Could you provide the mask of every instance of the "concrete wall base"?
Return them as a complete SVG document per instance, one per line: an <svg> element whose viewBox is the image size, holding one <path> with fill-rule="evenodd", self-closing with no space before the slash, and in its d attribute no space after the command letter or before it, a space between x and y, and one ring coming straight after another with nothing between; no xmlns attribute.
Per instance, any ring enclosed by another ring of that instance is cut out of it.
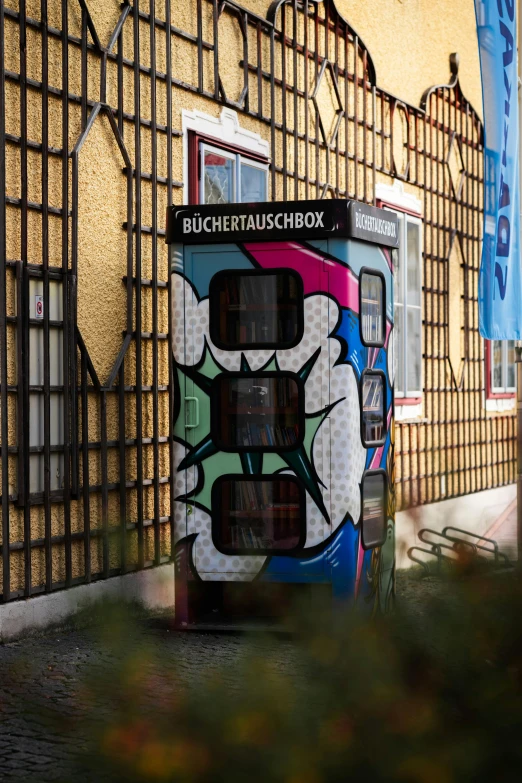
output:
<svg viewBox="0 0 522 783"><path fill-rule="evenodd" d="M149 609L174 609L174 563L169 564L79 586L51 594L15 601L0 606L0 642L6 642L32 632L44 629L62 622L90 604L103 599L114 599L131 602L137 602Z"/></svg>
<svg viewBox="0 0 522 783"><path fill-rule="evenodd" d="M90 604L103 599L139 602L148 609L174 609L174 563L169 563L161 566L79 586L51 594L16 601L0 606L0 642L7 642L23 635L59 624ZM414 565L408 556L407 550L419 543L418 534L422 528L440 530L448 524L471 531L479 535L489 535L499 542L501 550L514 559L516 555L516 484L476 493L457 498L423 506L397 514L396 524L397 542L397 568L404 569Z"/></svg>
<svg viewBox="0 0 522 783"><path fill-rule="evenodd" d="M424 546L418 539L419 532L426 527L440 532L447 525L467 530L481 536L487 536L497 541L499 548L513 560L517 558L516 517L516 483L418 507L396 514L397 568L405 569L415 565L407 555L408 549L418 544Z"/></svg>

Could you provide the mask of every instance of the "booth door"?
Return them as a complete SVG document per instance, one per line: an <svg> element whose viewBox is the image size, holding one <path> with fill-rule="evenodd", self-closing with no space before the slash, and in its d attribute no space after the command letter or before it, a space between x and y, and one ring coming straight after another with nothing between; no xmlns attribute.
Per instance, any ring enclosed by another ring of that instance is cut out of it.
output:
<svg viewBox="0 0 522 783"><path fill-rule="evenodd" d="M187 504L187 535L196 534L193 550L193 564L203 579L253 579L270 561L274 574L295 571L295 560L306 561L306 547L317 545L324 539L326 522L321 510L324 454L329 445L323 436L311 449L318 432L319 413L328 403L328 298L319 294L325 284L323 268L317 268L317 292L304 296L303 280L296 268L289 267L288 252L268 246L246 256L237 246L204 246L185 249L186 274L193 284L193 300L188 309L209 312L208 351L196 374L184 381L188 423L187 438L192 449L200 450L201 461L189 469L194 471L187 484L198 487L193 502ZM198 337L191 325L191 314L187 311L187 349L190 357L191 340L196 354ZM301 572L306 582L307 568L303 564Z"/></svg>

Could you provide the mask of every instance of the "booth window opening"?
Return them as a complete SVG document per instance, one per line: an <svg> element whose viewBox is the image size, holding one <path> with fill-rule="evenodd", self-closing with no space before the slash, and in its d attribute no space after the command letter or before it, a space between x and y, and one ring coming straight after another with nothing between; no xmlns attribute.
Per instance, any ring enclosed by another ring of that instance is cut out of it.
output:
<svg viewBox="0 0 522 783"><path fill-rule="evenodd" d="M515 396L516 388L515 340L489 340L485 341L486 359L486 397L491 399L504 397L511 398Z"/></svg>
<svg viewBox="0 0 522 783"><path fill-rule="evenodd" d="M220 450L232 452L280 452L294 449L301 445L304 437L304 391L301 379L295 373L227 373L216 376L213 381L212 392L213 405L211 426L212 438Z"/></svg>
<svg viewBox="0 0 522 783"><path fill-rule="evenodd" d="M386 380L384 374L380 371L364 371L361 380L361 407L362 423L361 434L363 444L366 448L381 445L385 442L387 432L385 416L386 406Z"/></svg>
<svg viewBox="0 0 522 783"><path fill-rule="evenodd" d="M264 202L268 200L268 160L256 155L251 155L246 151L228 144L221 144L217 141L192 133L190 157L191 158L189 191L191 204L220 204Z"/></svg>
<svg viewBox="0 0 522 783"><path fill-rule="evenodd" d="M218 550L225 554L266 555L295 551L303 546L305 541L306 502L303 488L297 477L276 475L248 477L238 474L219 477L214 483L212 489L212 531L214 544Z"/></svg>
<svg viewBox="0 0 522 783"><path fill-rule="evenodd" d="M282 269L278 270L223 270L214 275L209 284L210 337L214 345L224 350L231 350L261 348L287 349L299 344L304 332L304 295L301 277L293 270Z"/></svg>
<svg viewBox="0 0 522 783"><path fill-rule="evenodd" d="M422 220L406 213L393 210L399 219L400 248L394 252L394 314L395 388L396 403L400 405L420 401L422 394Z"/></svg>
<svg viewBox="0 0 522 783"><path fill-rule="evenodd" d="M381 273L374 270L362 269L360 280L360 310L361 338L364 345L380 347L384 346L386 333L385 280Z"/></svg>
<svg viewBox="0 0 522 783"><path fill-rule="evenodd" d="M362 547L367 550L381 546L385 543L387 534L386 512L387 500L386 475L384 471L365 472L362 483L362 516L361 533Z"/></svg>

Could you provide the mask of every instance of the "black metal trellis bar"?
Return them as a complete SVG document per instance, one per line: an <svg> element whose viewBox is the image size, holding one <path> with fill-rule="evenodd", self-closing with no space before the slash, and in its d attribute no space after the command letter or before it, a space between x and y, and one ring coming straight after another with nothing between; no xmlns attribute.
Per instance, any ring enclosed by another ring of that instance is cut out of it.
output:
<svg viewBox="0 0 522 783"><path fill-rule="evenodd" d="M142 372L142 314L141 263L142 245L140 228L135 233L135 322L136 326L135 341L136 403L137 463L137 502L138 524L138 561L139 567L143 567L144 559L144 534L143 525L139 523L143 518L143 448L141 440L143 429ZM134 35L134 110L135 116L141 116L140 110L141 102L140 70L139 66L140 54L140 19L139 0L134 0L133 11ZM135 144L134 148L135 156L135 203L136 225L141 227L141 214L142 210L141 193L141 133L140 126L135 126Z"/></svg>
<svg viewBox="0 0 522 783"><path fill-rule="evenodd" d="M6 106L5 85L5 28L4 1L0 0L0 263L0 378L1 420L0 424L2 453L2 474L1 479L2 497L1 501L2 511L2 540L4 544L10 540L9 469L8 444L8 368L7 351L8 345L7 322L7 267L5 263L6 253L6 166L5 127ZM4 546L2 554L2 601L7 602L11 596L10 571L10 558L8 548Z"/></svg>
<svg viewBox="0 0 522 783"><path fill-rule="evenodd" d="M159 383L158 364L158 288L157 284L158 276L158 217L157 178L157 144L156 121L156 30L155 25L150 25L151 97L151 149L152 171L152 192L151 196L152 216L152 321L153 343L152 349L153 405L153 462L154 484L153 498L154 514L154 562L159 565L161 556L160 537L160 487L158 482L159 472L159 398L158 387ZM155 0L150 0L150 15L155 19ZM198 25L198 36L203 35L199 18Z"/></svg>
<svg viewBox="0 0 522 783"><path fill-rule="evenodd" d="M408 164L404 180L424 190L424 404L430 420L432 440L425 424L398 424L401 446L396 457L405 503L440 499L443 475L447 482L445 497L508 482L514 475L514 423L507 414L492 422L480 399L484 389L483 349L477 330L477 298L470 295L478 272L478 239L474 235L476 220L482 213L481 124L454 81L445 88L434 88L421 108L409 106L376 86L369 52L328 0L321 4L287 0L272 19L263 19L232 0L191 0L196 21L196 35L171 24L171 0L164 0L164 19L156 18L160 5L150 0L147 9L126 3L107 47L101 45L86 4L81 2L79 38L69 31L66 1L62 0L62 30L47 25L47 0L41 0L41 20L27 18L25 3L13 11L0 0L0 34L6 15L20 26L20 41L25 40L27 29L40 33L42 81L28 77L24 66L19 73L6 73L3 58L0 66L0 185L5 185L5 143L20 150L27 181L27 157L38 152L42 157L42 203L29 200L27 188L19 196L1 190L0 250L5 260L5 205L20 211L23 232L27 233L35 212L42 214L42 266L33 264L26 244L20 258L3 263L0 271L0 399L3 412L16 399L20 416L29 406L29 395L40 393L44 400L44 447L30 447L25 432L16 446L7 447L9 429L2 416L2 541L9 541L9 493L24 506L24 540L13 552L23 552L25 595L72 584L72 545L83 547L85 582L98 577L90 565L90 535L104 547L101 575L110 576L114 520L108 516L111 493L118 493L122 536L119 573L133 568L125 549L127 531L137 531L139 568L149 564L144 545L145 529L152 525L154 537L154 564L161 562L161 533L165 519L160 488L170 480L160 475L160 443L170 444L169 477L173 476L172 432L161 435L159 409L161 392L169 393L169 421L173 412L172 364L168 387L159 386L159 350L166 336L159 333L158 307L171 282L158 280L159 254L164 233L156 214L161 190L171 205L175 189L183 184L173 179L172 144L179 144L180 130L173 127L174 108L181 107L191 94L231 106L267 129L272 148L271 198L332 193L372 201L377 174L391 175L393 166L393 122L388 128L390 112L397 103L406 108L410 136L405 141ZM127 296L127 325L124 346L111 375L111 384L102 388L80 336L76 344L76 277L81 260L74 251L69 269L69 223L74 233L82 193L68 192L69 113L78 110L83 130L98 96L88 97L88 69L97 59L100 67L100 98L114 103L106 109L115 118L120 140L134 134L134 164L127 162L127 273L123 282ZM447 274L447 239L454 210L464 257L464 340L468 348L463 390L458 392L449 380L444 283ZM21 351L30 329L44 329L44 377L42 387L22 378L18 386L9 386L7 373L8 330L21 330ZM320 69L330 59L344 105L344 130L329 145L322 136L314 107L310 118L311 95ZM22 101L39 92L42 106L42 140L27 138L27 131L5 134L5 82L19 90ZM219 75L226 40L220 40L219 12L228 13L242 36L237 69L243 85L240 101L227 96ZM60 491L50 490L51 455L59 453L60 447L50 443L50 394L64 393L63 487ZM77 51L81 65L80 95L73 94L65 64L60 84L50 84L48 63L49 39L60 45L66 62L70 51ZM45 587L32 585L31 554L40 538L32 538L30 505L44 502ZM53 548L59 544L51 534L51 503L63 502L65 581L53 577ZM462 151L466 177L458 199L452 189L445 152L456 133ZM62 329L64 341L63 382L59 388L51 385L49 339L52 329ZM44 318L42 323L29 318L29 277L44 281ZM197 69L193 80L184 80L177 69L176 46L179 41L193 48ZM30 455L44 454L44 493L28 493ZM76 496L79 454L82 456L80 503L84 515L81 537L71 531L71 500ZM62 195L60 204L49 204L49 160L61 159ZM49 101L59 101L62 110L61 148L49 143ZM49 221L59 221L62 227L61 267L49 256ZM62 285L63 321L50 320L49 285L52 280ZM21 302L16 316L7 314L7 283L16 268ZM153 206L151 226L142 225L142 182L151 182ZM118 440L108 440L108 400L115 400L118 410ZM100 437L89 442L89 404L100 406ZM94 449L101 454L102 482L90 484L89 455ZM10 599L9 547L2 548L3 601ZM150 62L144 65L141 58L139 24L150 28ZM143 437L144 399L152 401L152 437ZM126 438L131 394L136 400L136 437ZM9 489L9 454L23 473L17 489ZM137 478L127 480L127 448L137 449ZM118 449L119 481L109 481L108 462L112 449ZM151 280L142 276L142 253L152 243ZM159 121L159 85L165 85L167 102L166 124ZM143 313L150 296L152 302L152 333L143 331ZM159 144L167 141L167 174L158 170ZM158 70L158 40L165 35L166 71ZM106 91L107 68L117 69L116 95ZM128 523L129 490L137 495L136 522ZM153 476L143 478L144 450L153 455ZM143 384L143 362L151 355L152 377L150 387ZM133 24L133 46L124 52L124 24ZM142 170L146 139L150 139L151 171ZM134 107L124 100L124 87L133 79ZM495 458L488 454L490 440L501 438ZM93 493L102 497L102 519L98 518ZM135 362L124 356L132 341L135 341ZM144 80L150 85L150 102L141 97ZM170 528L172 533L174 494L170 483ZM76 419L76 396L82 420L80 436ZM153 513L148 512L148 490L154 498ZM135 382L124 382L135 365ZM147 521L144 492L147 489Z"/></svg>
<svg viewBox="0 0 522 783"><path fill-rule="evenodd" d="M173 559L175 550L174 527L174 504L175 500L174 485L175 466L174 461L174 438L173 427L169 425L169 471L171 479L169 489L170 537L170 554ZM172 145L168 144L167 149L167 203L169 208L173 204L172 171L173 162L172 155ZM173 368L169 350L168 366L169 382L169 423L174 421L174 389ZM171 38L168 30L166 30L166 43L165 47L167 66L167 83L170 84L171 74ZM170 263L169 258L168 275L168 295L169 299L168 314L168 324L169 334L172 334L173 322L172 309L170 305L171 299L171 286ZM166 109L167 127L170 132L172 128L172 91L167 89L167 105ZM170 0L165 0L165 18L170 20L171 8Z"/></svg>
<svg viewBox="0 0 522 783"><path fill-rule="evenodd" d="M48 38L47 27L48 23L47 8L47 0L41 0L42 42L42 199L42 248L44 327L43 345L44 359L44 509L46 590L50 591L52 584L52 553L51 538L52 534L50 497L51 487L51 470L50 447L51 443L50 426L50 326L49 245L49 224L48 203L49 199L48 180L49 113L48 78Z"/></svg>
<svg viewBox="0 0 522 783"><path fill-rule="evenodd" d="M24 593L26 597L30 596L32 566L30 546L31 534L31 511L28 503L24 502L30 492L29 428L24 424L29 414L30 399L29 394L30 373L29 352L29 282L27 273L28 253L28 153L26 140L28 123L27 108L27 46L25 16L25 0L20 3L21 19L19 30L20 62L20 124L21 146L21 258L22 264L17 278L18 290L18 332L17 336L18 346L17 356L18 360L18 385L21 390L18 400L18 436L22 443L22 452L18 458L19 487L22 491L21 496L23 507L24 550Z"/></svg>
<svg viewBox="0 0 522 783"><path fill-rule="evenodd" d="M62 285L63 333L63 382L65 389L63 397L64 457L63 468L63 504L65 539L65 554L66 586L71 585L72 573L70 489L71 485L70 456L70 396L69 392L71 337L69 285L69 226L68 221L69 189L69 112L68 95L69 75L68 30L68 7L67 0L62 0L62 45L61 49L62 65L62 225L62 261L63 281Z"/></svg>
<svg viewBox="0 0 522 783"><path fill-rule="evenodd" d="M89 438L89 413L88 409L89 405L88 394L88 370L87 353L83 341L79 340L79 347L81 367L81 396L82 430L82 477L84 546L83 550L84 560L85 580L88 584L91 580L91 541L89 475L89 450L88 446Z"/></svg>

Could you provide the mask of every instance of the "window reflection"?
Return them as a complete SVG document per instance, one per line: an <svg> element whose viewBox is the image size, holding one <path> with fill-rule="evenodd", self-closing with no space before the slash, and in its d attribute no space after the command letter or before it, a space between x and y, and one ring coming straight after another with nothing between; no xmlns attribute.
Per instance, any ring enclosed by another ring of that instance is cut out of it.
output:
<svg viewBox="0 0 522 783"><path fill-rule="evenodd" d="M243 450L259 449L277 451L282 449L295 447L301 438L300 423L300 399L299 388L295 377L280 374L271 376L231 375L218 376L215 380L218 405L217 438L225 448Z"/></svg>
<svg viewBox="0 0 522 783"><path fill-rule="evenodd" d="M361 311L360 315L361 321L362 335L364 343L371 345L383 345L385 333L384 292L383 279L378 275L372 274L364 272L361 276L360 287L361 285Z"/></svg>
<svg viewBox="0 0 522 783"><path fill-rule="evenodd" d="M231 203L235 201L234 187L235 171L235 160L210 150L204 150L204 203L209 204L218 204Z"/></svg>
<svg viewBox="0 0 522 783"><path fill-rule="evenodd" d="M366 372L363 376L362 397L363 438L364 444L374 443L382 441L385 433L384 420L384 390L383 377L379 374Z"/></svg>
<svg viewBox="0 0 522 783"><path fill-rule="evenodd" d="M370 549L383 544L386 539L386 513L385 502L386 498L385 477L383 473L376 473L374 474L366 474L363 481L363 494L362 524L362 541L364 549Z"/></svg>
<svg viewBox="0 0 522 783"><path fill-rule="evenodd" d="M299 546L304 528L305 516L300 488L295 478L271 476L263 479L224 478L214 485L217 512L214 528L214 536L217 547L223 551L259 553L263 551L290 551Z"/></svg>
<svg viewBox="0 0 522 783"><path fill-rule="evenodd" d="M241 201L249 203L254 202L262 202L267 200L267 173L265 168L261 169L242 162L240 170L241 184Z"/></svg>
<svg viewBox="0 0 522 783"><path fill-rule="evenodd" d="M224 349L261 346L282 348L294 346L302 336L303 303L302 282L296 274L289 271L247 274L243 272L228 271L215 275L210 284L210 328L212 341Z"/></svg>

